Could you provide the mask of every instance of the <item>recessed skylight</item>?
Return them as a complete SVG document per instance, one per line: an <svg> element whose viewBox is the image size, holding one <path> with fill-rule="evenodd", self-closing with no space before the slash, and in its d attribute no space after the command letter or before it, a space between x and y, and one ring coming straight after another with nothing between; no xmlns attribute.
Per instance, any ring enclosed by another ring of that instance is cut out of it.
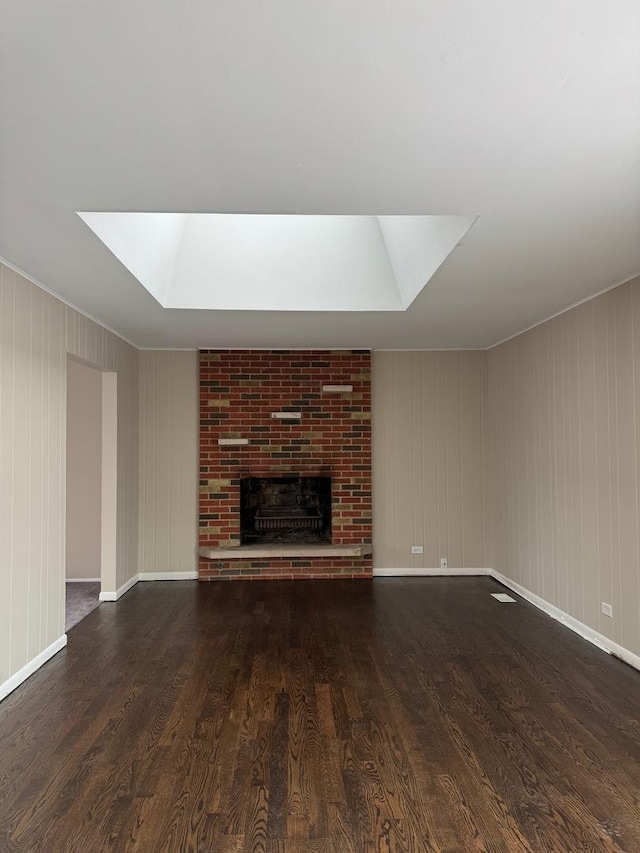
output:
<svg viewBox="0 0 640 853"><path fill-rule="evenodd" d="M401 311L407 309L475 221L475 216L370 216L80 212L79 216L164 308L275 311Z"/></svg>

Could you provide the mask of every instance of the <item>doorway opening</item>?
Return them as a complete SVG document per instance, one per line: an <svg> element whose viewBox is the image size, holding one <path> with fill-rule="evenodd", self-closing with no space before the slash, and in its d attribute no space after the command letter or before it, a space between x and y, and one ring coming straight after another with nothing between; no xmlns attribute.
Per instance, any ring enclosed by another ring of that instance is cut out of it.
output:
<svg viewBox="0 0 640 853"><path fill-rule="evenodd" d="M98 607L104 591L115 589L115 539L116 535L115 494L116 472L116 374L102 371L90 364L68 356L67 363L66 504L65 611L65 631L69 629Z"/></svg>

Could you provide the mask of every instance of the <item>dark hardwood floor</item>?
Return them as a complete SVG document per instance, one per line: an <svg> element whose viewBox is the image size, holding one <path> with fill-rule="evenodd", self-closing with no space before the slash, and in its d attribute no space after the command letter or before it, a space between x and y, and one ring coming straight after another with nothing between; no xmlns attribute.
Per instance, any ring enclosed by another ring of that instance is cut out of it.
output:
<svg viewBox="0 0 640 853"><path fill-rule="evenodd" d="M522 601L504 606L489 596L502 588L488 578L139 584L115 605L101 606L70 631L68 647L0 705L0 851L107 851L349 853L353 851L563 851L640 851L640 674L590 645Z"/></svg>

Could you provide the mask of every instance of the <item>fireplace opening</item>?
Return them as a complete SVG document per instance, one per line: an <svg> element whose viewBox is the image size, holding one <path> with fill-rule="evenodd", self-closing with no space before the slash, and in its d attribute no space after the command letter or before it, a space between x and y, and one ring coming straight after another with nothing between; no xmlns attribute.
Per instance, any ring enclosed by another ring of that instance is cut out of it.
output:
<svg viewBox="0 0 640 853"><path fill-rule="evenodd" d="M331 477L298 477L249 477L241 479L240 511L241 519L241 544L268 544L285 543L318 544L331 541Z"/></svg>

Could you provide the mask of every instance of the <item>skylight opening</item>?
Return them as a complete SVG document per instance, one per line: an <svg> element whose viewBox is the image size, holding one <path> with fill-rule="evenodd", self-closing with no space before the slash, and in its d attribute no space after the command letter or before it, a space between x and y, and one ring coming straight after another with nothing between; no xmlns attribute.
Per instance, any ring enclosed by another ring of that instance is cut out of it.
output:
<svg viewBox="0 0 640 853"><path fill-rule="evenodd" d="M80 217L106 246L164 308L185 309L279 311L406 311L474 222L475 216L395 216L150 213L140 212L79 212Z"/></svg>

